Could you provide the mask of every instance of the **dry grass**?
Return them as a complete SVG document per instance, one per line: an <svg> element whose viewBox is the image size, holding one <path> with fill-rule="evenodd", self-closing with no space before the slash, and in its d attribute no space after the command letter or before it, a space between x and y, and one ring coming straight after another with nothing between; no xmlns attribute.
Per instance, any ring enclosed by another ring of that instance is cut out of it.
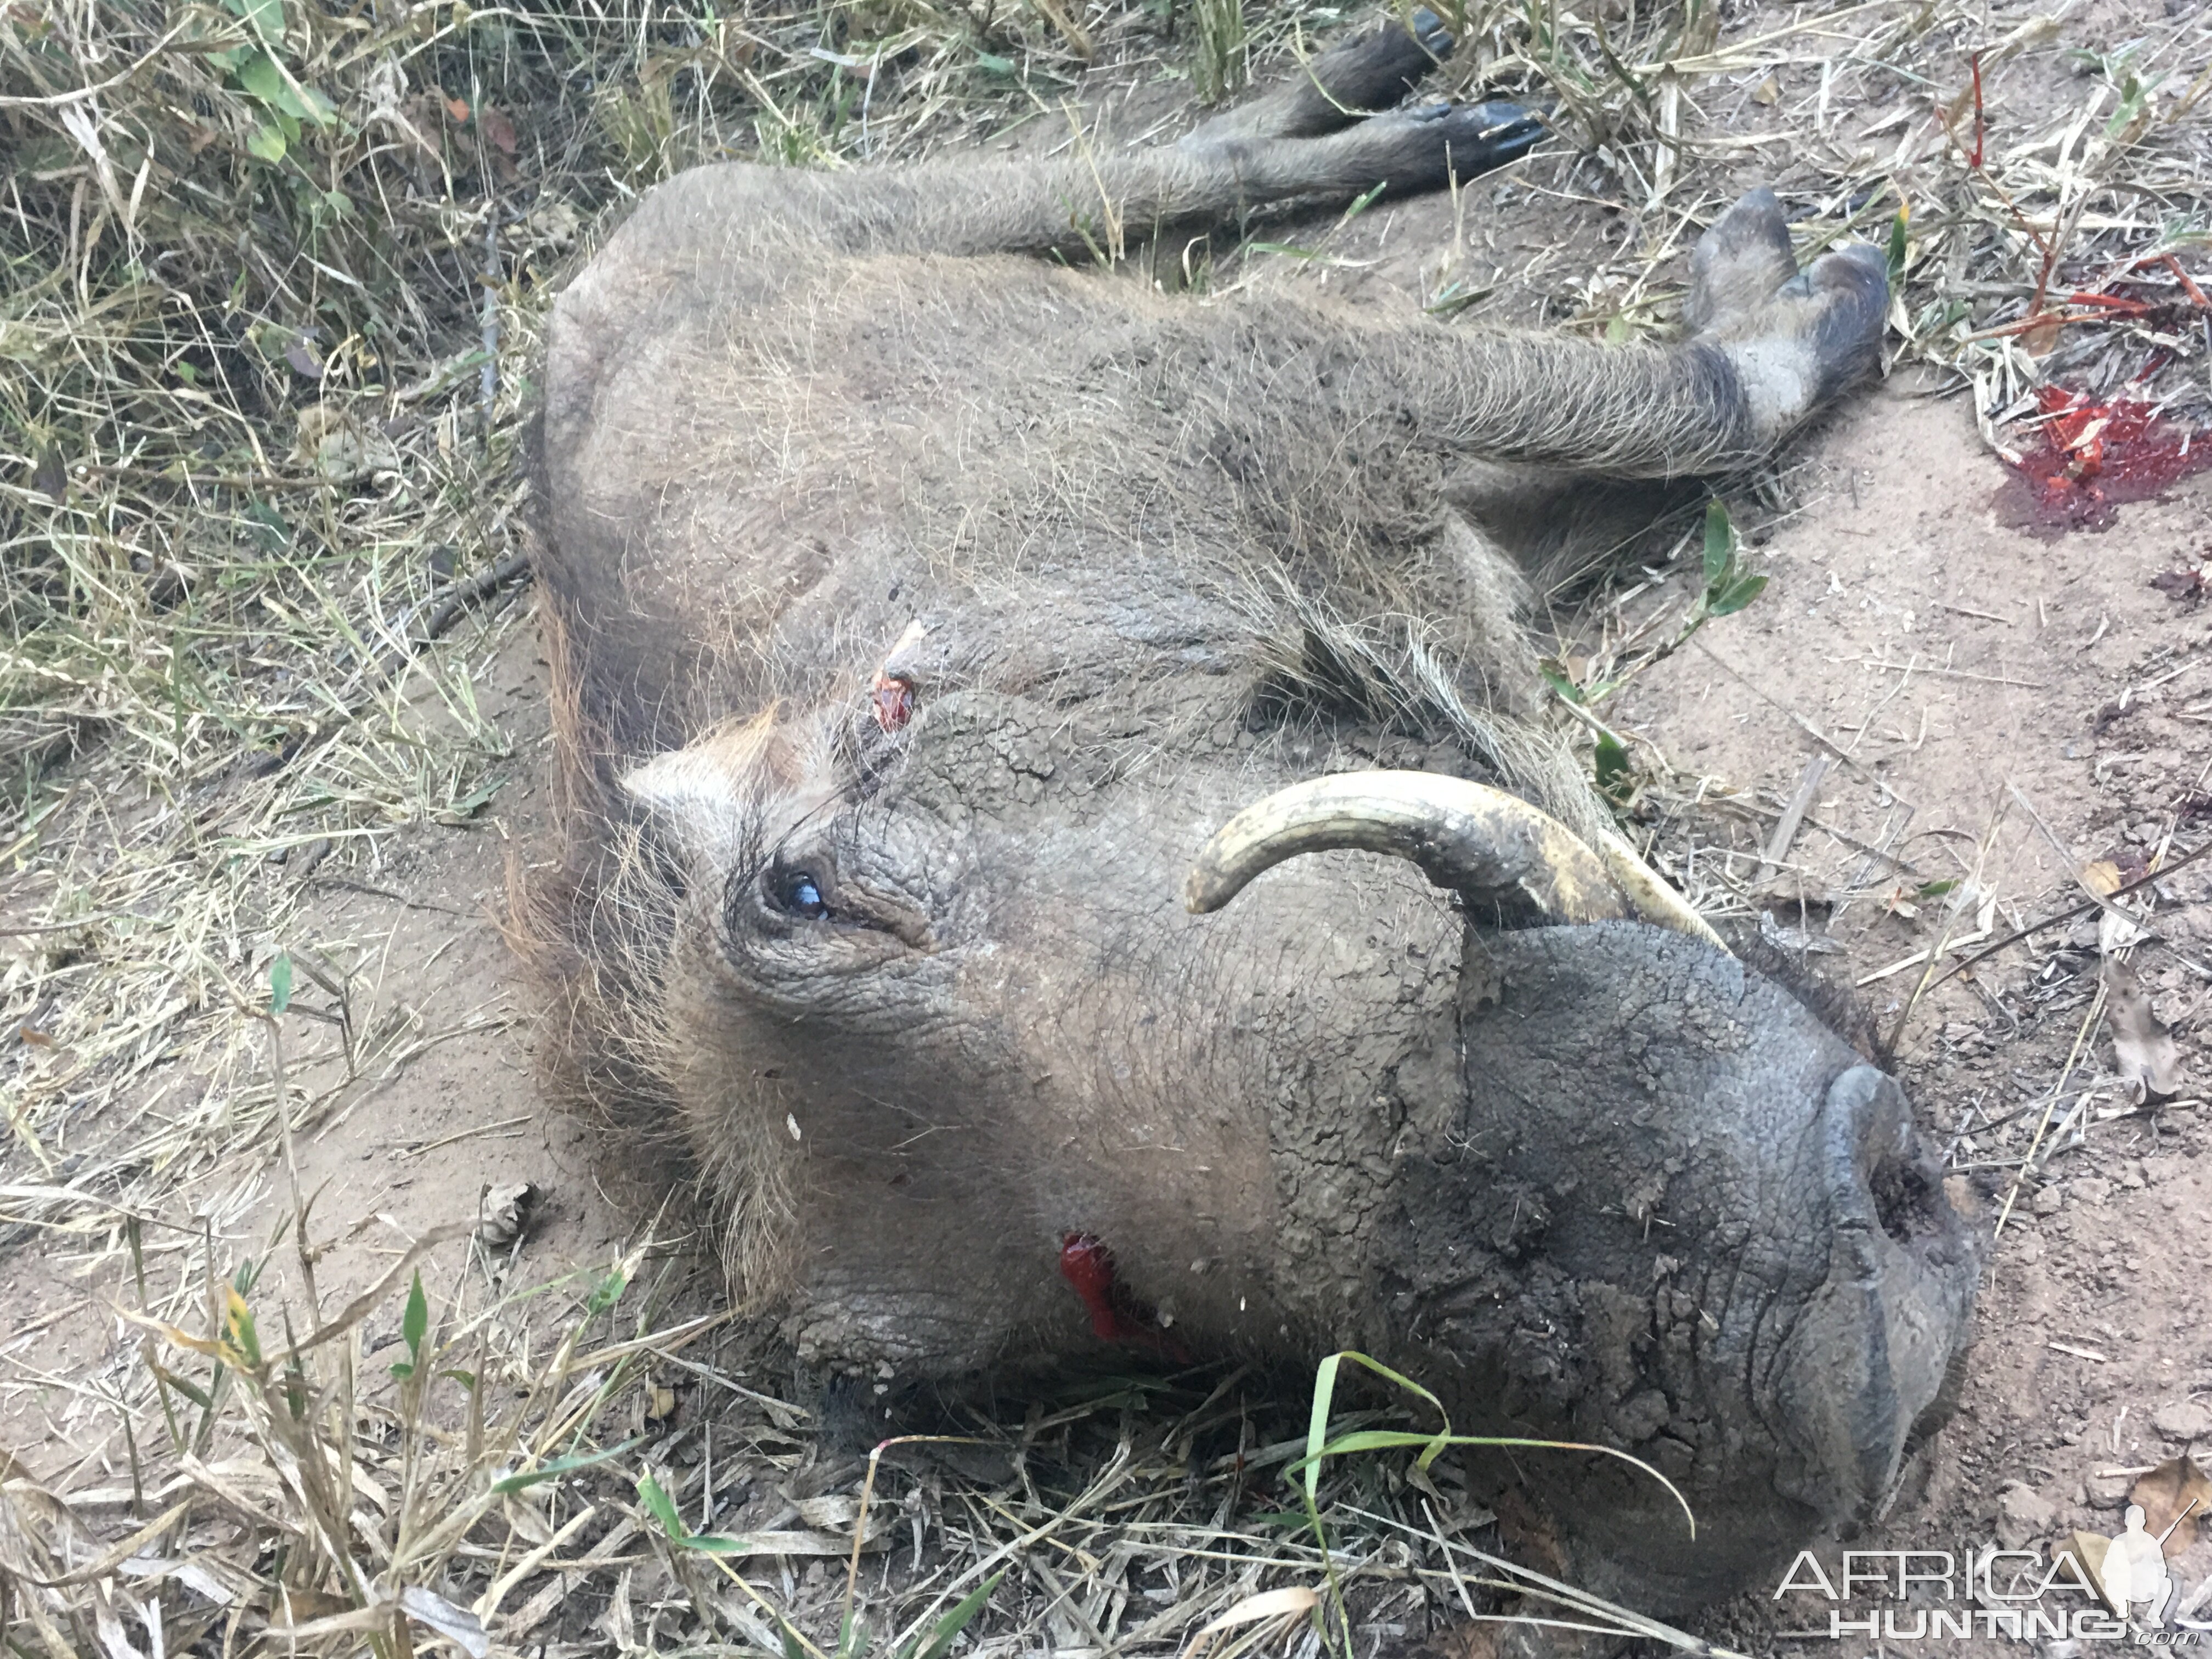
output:
<svg viewBox="0 0 2212 1659"><path fill-rule="evenodd" d="M544 300L623 201L681 166L732 154L819 166L895 159L1010 129L1106 88L1176 76L1209 96L1301 51L1336 11L1131 0L666 9L636 4L335 9L292 0L0 0L0 1256L33 1228L71 1241L80 1271L118 1285L144 1338L128 1374L52 1380L130 1430L129 1484L52 1494L0 1453L0 1624L11 1654L231 1652L270 1632L299 1652L746 1648L835 1648L866 1469L811 1413L740 1379L726 1329L682 1317L689 1258L640 1249L592 1280L514 1291L483 1255L425 1298L419 1351L367 1352L364 1322L405 1306L413 1268L394 1271L382 1303L340 1310L261 1300L244 1226L276 1176L276 1145L337 1099L279 1084L270 1064L270 969L290 937L302 862L371 875L396 830L481 814L511 750L471 689L515 619L526 559L516 453ZM2145 370L2144 395L2199 409L2209 319L2191 292L2212 221L2212 21L2159 7L2096 53L2030 7L1893 0L1815 11L1604 0L1576 13L1532 2L1467 7L1457 88L1548 100L1564 141L1479 202L1598 202L1618 210L1603 257L1548 249L1510 274L1456 237L1428 296L1440 313L1545 320L1624 338L1666 326L1687 241L1749 182L1779 187L1806 246L1902 228L1894 349L1971 391L1992 443L2047 376L2101 390ZM1383 1457L1329 1465L1325 1556L1276 1474L1304 1448L1302 1407L1237 1376L1121 1382L974 1430L981 1449L901 1448L878 1479L854 1595L886 1650L915 1649L968 1589L1006 1573L964 1643L975 1652L1165 1650L1261 1591L1342 1586L1357 1644L1464 1613L1501 1567L1469 1552L1486 1519L1445 1458L1426 1474ZM1686 608L1626 629L1598 619L1583 685L1625 678L1690 620ZM343 1036L347 1077L400 1066L437 1034L364 1022ZM696 1533L774 1534L776 1549L723 1554L674 1542L637 1497L647 1475ZM1637 788L1674 848L1690 792L1638 747ZM1207 1638L1218 1656L1316 1626L1290 1601ZM1725 909L1746 872L1676 864L1699 902Z"/></svg>

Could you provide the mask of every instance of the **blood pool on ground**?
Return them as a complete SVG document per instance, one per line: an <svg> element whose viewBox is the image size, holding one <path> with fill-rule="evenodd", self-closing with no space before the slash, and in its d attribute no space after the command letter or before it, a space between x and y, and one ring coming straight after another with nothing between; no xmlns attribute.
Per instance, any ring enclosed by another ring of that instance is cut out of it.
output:
<svg viewBox="0 0 2212 1659"><path fill-rule="evenodd" d="M2059 386L2045 386L2037 393L2041 418L2033 446L2004 454L2011 475L1999 491L1997 506L2001 521L2047 538L2069 530L2101 530L2114 523L2119 504L2158 497L2190 474L2212 467L2212 435L2166 422L2157 404L2121 398L2101 402Z"/></svg>

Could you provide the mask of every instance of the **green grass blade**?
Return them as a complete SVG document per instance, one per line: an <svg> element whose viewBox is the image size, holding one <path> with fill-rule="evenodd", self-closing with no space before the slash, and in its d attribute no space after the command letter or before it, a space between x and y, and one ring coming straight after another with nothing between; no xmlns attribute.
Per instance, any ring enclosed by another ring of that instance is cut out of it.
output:
<svg viewBox="0 0 2212 1659"><path fill-rule="evenodd" d="M1310 1410L1305 1455L1294 1468L1304 1468L1306 1498L1310 1505L1316 1502L1319 1465L1327 1436L1327 1426L1342 1354L1334 1353L1326 1357L1317 1367Z"/></svg>
<svg viewBox="0 0 2212 1659"><path fill-rule="evenodd" d="M1459 1435L1431 1436L1413 1431L1359 1430L1323 1444L1285 1468L1285 1478L1304 1473L1310 1488L1315 1478L1313 1465L1328 1456L1418 1446L1430 1449L1424 1455L1431 1455L1443 1445L1574 1451L1600 1454L1625 1462L1656 1480L1672 1496L1683 1511L1691 1537L1696 1537L1695 1514L1680 1489L1655 1467L1627 1452L1595 1443L1564 1442L1526 1437Z"/></svg>
<svg viewBox="0 0 2212 1659"><path fill-rule="evenodd" d="M1005 1576L1004 1568L981 1583L944 1616L931 1632L927 1642L913 1656L913 1659L941 1659L963 1630L978 1614Z"/></svg>
<svg viewBox="0 0 2212 1659"><path fill-rule="evenodd" d="M502 1478L492 1484L489 1490L495 1494L504 1495L520 1492L574 1471L600 1464L626 1454L644 1443L647 1437L639 1436L612 1448L594 1453L556 1458L536 1468ZM657 1519L661 1514L657 1508L653 1510ZM668 1514L675 1514L672 1504Z"/></svg>

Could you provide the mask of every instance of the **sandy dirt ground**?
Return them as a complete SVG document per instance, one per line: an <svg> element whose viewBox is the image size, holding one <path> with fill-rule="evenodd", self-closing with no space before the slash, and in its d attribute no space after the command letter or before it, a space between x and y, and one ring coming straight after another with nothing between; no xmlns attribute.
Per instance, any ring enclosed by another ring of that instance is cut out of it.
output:
<svg viewBox="0 0 2212 1659"><path fill-rule="evenodd" d="M1996 500L2003 469L1978 446L1964 404L1892 390L1857 404L1818 441L1795 481L1801 498L1759 550L1772 581L1759 602L1659 665L1625 694L1621 718L1682 769L1754 807L1705 843L1781 926L1838 948L1828 971L1857 982L1881 1031L1891 1031L1923 969L1895 967L1982 923L1912 896L1937 881L1972 882L1994 902L1993 939L2081 900L2074 872L2100 860L2136 875L2177 825L2201 836L2212 763L2212 616L2169 599L2150 579L2206 557L2209 495L2201 488L2127 509L2110 532L2039 541L2002 526ZM1976 1344L1957 1418L1921 1457L1887 1514L1858 1547L1955 1549L1968 1539L2038 1547L2075 1528L2117 1534L2125 1493L2149 1467L2212 1440L2212 1304L2203 1278L2212 1203L2212 1134L2201 1032L2212 972L2212 860L2159 883L2150 937L2130 952L2155 1011L2174 1026L2186 1070L2181 1096L2160 1109L2135 1110L2102 1036L2066 1068L2100 980L2095 916L2037 934L1932 991L1905 1025L1898 1066L1927 1122L1945 1137L1991 1242ZM1990 1127L2059 1121L2086 1100L2092 1127L2034 1182L2014 1190L2024 1144ZM1827 761L1801 829L1781 860L1765 860L1777 820L1820 759ZM1772 1606L1744 1607L1736 1632L1748 1640L1791 1622ZM2212 1577L2212 1545L2197 1544L2171 1567L2193 1588ZM1803 1623L1826 1628L1824 1603L1793 1596Z"/></svg>

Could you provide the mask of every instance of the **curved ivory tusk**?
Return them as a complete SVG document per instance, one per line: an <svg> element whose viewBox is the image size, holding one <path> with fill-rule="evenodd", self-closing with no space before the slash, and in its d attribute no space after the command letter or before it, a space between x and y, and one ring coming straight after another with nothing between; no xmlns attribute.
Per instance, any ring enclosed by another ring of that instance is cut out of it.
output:
<svg viewBox="0 0 2212 1659"><path fill-rule="evenodd" d="M1593 848L1616 886L1620 888L1639 918L1650 923L1692 936L1727 954L1727 945L1683 896L1649 866L1626 840L1608 829L1599 828Z"/></svg>
<svg viewBox="0 0 2212 1659"><path fill-rule="evenodd" d="M1595 850L1555 819L1522 799L1487 786L1439 775L1407 771L1370 771L1334 775L1287 787L1244 810L1218 830L1200 851L1186 881L1187 908L1200 915L1218 910L1259 873L1301 854L1341 848L1367 850L1408 859L1438 884L1469 897L1517 890L1545 915L1559 922L1580 923L1636 917L1721 945L1689 905L1657 878L1617 836L1603 833Z"/></svg>
<svg viewBox="0 0 2212 1659"><path fill-rule="evenodd" d="M1525 801L1492 787L1443 775L1409 771L1370 771L1332 775L1289 787L1243 810L1217 831L1199 854L1186 881L1186 906L1199 914L1219 909L1259 873L1295 855L1338 848L1355 848L1407 858L1437 884L1470 896L1517 889L1549 918L1574 922L1624 918L1629 909L1597 857L1565 826Z"/></svg>

